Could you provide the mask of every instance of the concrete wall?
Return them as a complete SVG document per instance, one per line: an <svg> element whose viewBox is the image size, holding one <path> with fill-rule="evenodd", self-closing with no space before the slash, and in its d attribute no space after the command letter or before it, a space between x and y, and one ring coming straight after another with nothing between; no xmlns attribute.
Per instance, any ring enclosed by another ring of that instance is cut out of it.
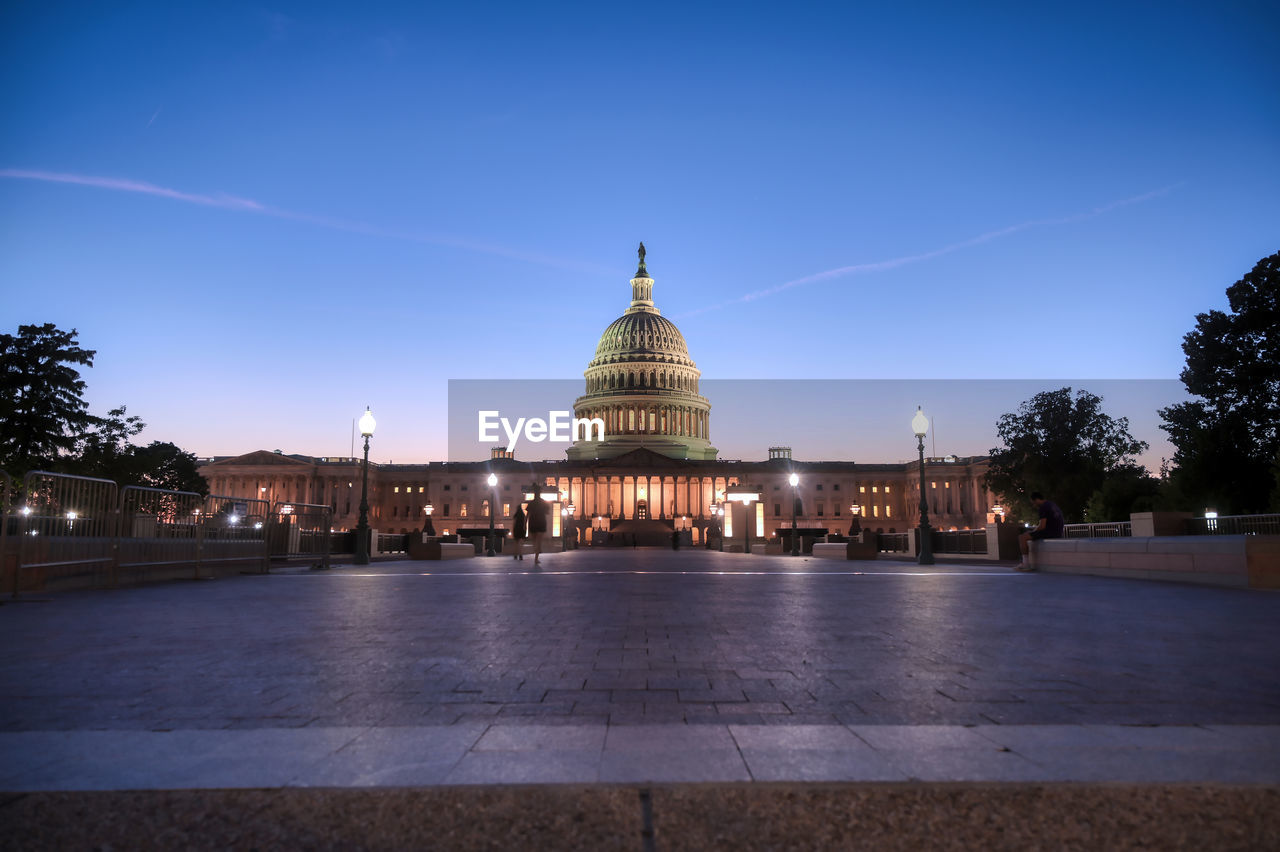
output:
<svg viewBox="0 0 1280 852"><path fill-rule="evenodd" d="M1155 536L1145 537L1040 541L1033 546L1033 565L1040 571L1187 582L1242 588L1280 588L1280 536Z"/></svg>

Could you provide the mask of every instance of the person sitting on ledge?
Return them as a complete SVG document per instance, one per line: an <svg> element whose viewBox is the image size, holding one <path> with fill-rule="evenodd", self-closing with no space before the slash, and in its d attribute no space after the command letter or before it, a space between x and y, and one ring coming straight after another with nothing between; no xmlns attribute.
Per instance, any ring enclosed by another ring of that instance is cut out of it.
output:
<svg viewBox="0 0 1280 852"><path fill-rule="evenodd" d="M1034 529L1019 535L1020 550L1022 555L1018 570L1023 571L1035 570L1030 564L1029 555L1029 543L1034 540L1062 538L1064 529L1064 520L1060 508L1053 502L1045 499L1041 492L1032 492L1030 499L1039 512L1039 523Z"/></svg>

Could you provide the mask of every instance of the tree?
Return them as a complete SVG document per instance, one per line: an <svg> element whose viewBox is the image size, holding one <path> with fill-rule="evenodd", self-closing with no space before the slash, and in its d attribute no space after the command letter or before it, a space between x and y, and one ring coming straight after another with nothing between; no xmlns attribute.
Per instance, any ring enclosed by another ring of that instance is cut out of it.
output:
<svg viewBox="0 0 1280 852"><path fill-rule="evenodd" d="M1146 468L1137 465L1121 466L1109 473L1102 485L1089 499L1086 505L1085 520L1093 523L1127 520L1132 513L1154 510L1161 495L1162 481L1152 476Z"/></svg>
<svg viewBox="0 0 1280 852"><path fill-rule="evenodd" d="M135 471L135 483L150 487L195 492L207 496L209 490L207 481L197 471L198 462L194 454L182 450L170 442L153 442L143 447L134 447Z"/></svg>
<svg viewBox="0 0 1280 852"><path fill-rule="evenodd" d="M95 351L82 349L76 344L77 331L64 332L48 322L43 325L20 325L17 335L0 334L0 465L13 475L20 476L28 470L51 466L63 455L75 450L77 438L93 421L82 397L86 385L75 366L92 367Z"/></svg>
<svg viewBox="0 0 1280 852"><path fill-rule="evenodd" d="M1186 503L1179 508L1198 510L1205 507L1233 513L1260 512L1274 506L1280 490L1276 469L1280 443L1280 252L1258 261L1253 270L1226 290L1231 313L1214 310L1196 315L1196 327L1183 338L1186 366L1179 376L1188 392L1198 399L1161 409L1162 424L1175 448L1171 478L1174 489Z"/></svg>
<svg viewBox="0 0 1280 852"><path fill-rule="evenodd" d="M1020 405L1017 413L1003 414L997 424L998 436L1005 446L990 451L991 461L985 485L1000 497L1013 517L1034 518L1028 495L1038 490L1058 504L1068 522L1081 520L1090 497L1102 487L1109 476L1136 466L1132 458L1149 447L1129 434L1127 418L1114 419L1101 411L1102 398L1081 389L1072 400L1072 388L1067 388L1042 392Z"/></svg>
<svg viewBox="0 0 1280 852"><path fill-rule="evenodd" d="M145 425L138 416L128 416L126 406L108 411L106 418L92 417L90 427L78 436L74 455L63 460L59 466L64 472L113 480L121 483L130 482L134 473L134 452L136 448L129 440L145 429Z"/></svg>

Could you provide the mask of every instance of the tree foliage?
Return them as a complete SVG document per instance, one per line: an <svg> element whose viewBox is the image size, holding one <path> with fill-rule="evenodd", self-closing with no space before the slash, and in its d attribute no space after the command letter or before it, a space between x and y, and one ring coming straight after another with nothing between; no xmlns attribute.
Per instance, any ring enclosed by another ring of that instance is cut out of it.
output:
<svg viewBox="0 0 1280 852"><path fill-rule="evenodd" d="M75 450L78 438L93 422L83 395L85 384L76 366L91 367L96 352L83 349L76 343L77 331L65 332L48 323L42 325L20 325L17 335L0 334L0 466L12 474L20 475L27 470L53 466L60 457Z"/></svg>
<svg viewBox="0 0 1280 852"><path fill-rule="evenodd" d="M1171 478L1174 491L1185 502L1181 508L1197 511L1205 507L1233 513L1258 512L1271 508L1280 509L1276 468L1280 452L1280 279L1280 252L1258 261L1253 270L1226 290L1231 313L1214 310L1196 315L1196 327L1183 338L1186 365L1179 378L1196 399L1161 409L1162 424L1175 448Z"/></svg>
<svg viewBox="0 0 1280 852"><path fill-rule="evenodd" d="M113 480L122 485L135 485L207 493L207 483L197 472L196 457L171 443L156 441L142 447L131 442L146 427L139 417L128 414L125 405L111 410L103 418L90 414L83 396L86 385L76 366L91 367L96 352L78 347L76 331L64 332L51 324L19 326L18 335L0 335L0 467L18 478L31 469L43 469Z"/></svg>
<svg viewBox="0 0 1280 852"><path fill-rule="evenodd" d="M1136 468L1133 458L1149 447L1129 434L1127 418L1112 418L1101 410L1102 398L1082 389L1073 398L1070 386L1058 390L1041 392L1021 404L1017 412L1001 415L996 430L1004 446L990 451L991 461L985 485L999 496L1012 517L1033 518L1028 495L1038 490L1058 504L1068 522L1082 520L1088 501L1104 484L1109 476Z"/></svg>

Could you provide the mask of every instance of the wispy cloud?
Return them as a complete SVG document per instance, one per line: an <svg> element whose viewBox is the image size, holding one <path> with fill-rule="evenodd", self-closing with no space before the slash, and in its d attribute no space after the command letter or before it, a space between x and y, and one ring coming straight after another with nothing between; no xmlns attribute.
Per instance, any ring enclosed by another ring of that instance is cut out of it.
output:
<svg viewBox="0 0 1280 852"><path fill-rule="evenodd" d="M196 204L227 209L266 212L267 208L253 200L220 194L215 196L188 193L137 180L18 169L0 169L0 177L70 184L150 195Z"/></svg>
<svg viewBox="0 0 1280 852"><path fill-rule="evenodd" d="M148 122L146 126L147 130L153 124L162 111L164 107L159 107L155 112L151 118Z"/></svg>
<svg viewBox="0 0 1280 852"><path fill-rule="evenodd" d="M1032 220L990 231L968 239L925 252L878 261L840 267L812 274L760 290L750 292L733 299L680 314L674 318L688 317L762 299L798 287L816 282L854 275L885 271L925 261L1008 236L1029 229L1046 226L1063 225L1091 219L1119 208L1140 203L1166 195L1182 184L1175 184L1136 196L1111 202L1084 212L1064 217Z"/></svg>
<svg viewBox="0 0 1280 852"><path fill-rule="evenodd" d="M19 169L0 169L0 178L19 179L68 184L155 196L188 203L256 214L314 225L320 227L368 236L448 247L563 269L575 269L595 274L611 274L617 270L585 262L515 249L474 239L445 234L417 232L391 229L361 222L314 215L273 207L253 200L224 194L207 195L184 192L138 180Z"/></svg>

